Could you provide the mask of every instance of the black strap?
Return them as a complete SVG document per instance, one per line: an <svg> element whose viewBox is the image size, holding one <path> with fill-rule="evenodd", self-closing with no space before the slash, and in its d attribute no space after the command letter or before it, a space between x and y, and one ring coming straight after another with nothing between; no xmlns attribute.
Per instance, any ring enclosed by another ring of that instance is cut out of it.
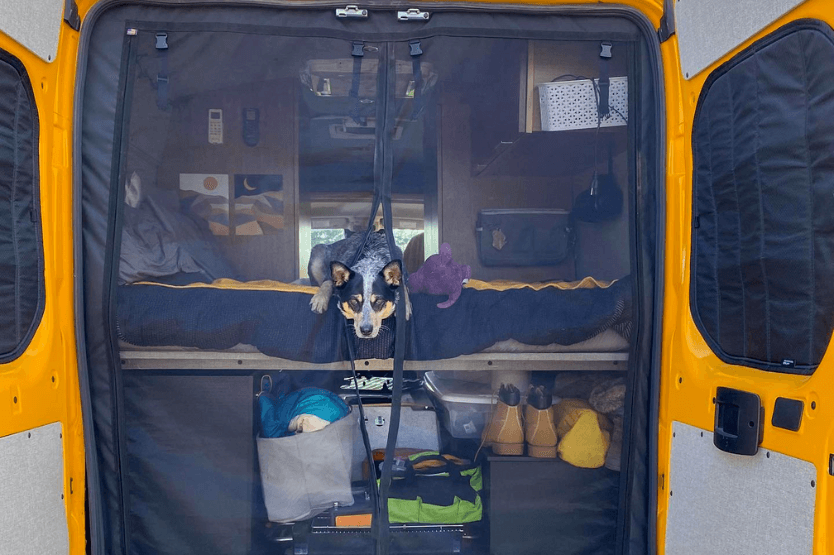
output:
<svg viewBox="0 0 834 555"><path fill-rule="evenodd" d="M412 65L414 89L412 120L416 120L422 110L422 96L423 82L421 66L421 56L423 53L420 40L413 40L409 42L410 52L412 59Z"/></svg>
<svg viewBox="0 0 834 555"><path fill-rule="evenodd" d="M388 78L396 73L396 62L393 43L388 43L380 57L377 90L383 92L377 96L374 163L374 195L371 213L361 244L351 260L351 266L357 262L373 229L378 209L382 206L385 232L389 250L393 258L396 246L393 235L393 223L391 207L393 172L393 153L392 142L396 119L391 112L397 107L391 100L395 95L396 79ZM372 527L376 555L388 555L390 551L390 533L388 509L388 499L391 485L392 467L400 420L407 322L405 318L405 296L404 291L397 298L395 317L396 326L391 407L389 429L384 458L382 462L378 496L374 505L375 512ZM358 103L359 76L361 71L361 60L364 55L364 45L360 42L353 42L354 72L350 96ZM346 331L352 368L354 368L355 354L351 337L347 337ZM406 282L404 274L402 288Z"/></svg>
<svg viewBox="0 0 834 555"><path fill-rule="evenodd" d="M158 55L159 65L159 70L157 78L157 105L160 110L167 110L168 106L169 81L168 74L168 54L167 33L161 32L156 34L156 47Z"/></svg>
<svg viewBox="0 0 834 555"><path fill-rule="evenodd" d="M377 555L388 555L390 551L390 533L388 512L387 508L392 478L392 466L399 428L400 421L403 384L403 373L407 322L405 318L405 294L399 294L397 301L397 307L395 315L396 325L395 350L393 368L393 378L391 412L389 424L389 431L381 473L379 494L380 514L379 522L380 524L377 545ZM387 235L392 233L386 229Z"/></svg>
<svg viewBox="0 0 834 555"><path fill-rule="evenodd" d="M360 429L367 459L369 469L368 484L371 502L371 507L378 508L377 475L367 428L364 409L358 386L358 378L355 366L355 360L354 339L352 334L344 319L340 319L343 329L344 337L347 342L355 394L356 396L359 413L360 423ZM378 515L378 511L374 511L373 519L376 520Z"/></svg>
<svg viewBox="0 0 834 555"><path fill-rule="evenodd" d="M349 96L352 100L352 104L350 110L350 117L358 124L365 125L366 119L361 116L359 93L361 81L361 72L362 62L364 55L364 42L360 41L352 41L352 47L351 54L353 58L353 67L352 82Z"/></svg>
<svg viewBox="0 0 834 555"><path fill-rule="evenodd" d="M352 267L357 263L373 230L380 202L380 194L381 158L378 153L382 139L381 131L379 127L380 115L380 106L378 102L377 111L377 126L375 134L374 175L374 194L368 224L363 234L363 239L347 265ZM349 115L357 124L364 125L368 122L365 117L361 115L361 105L359 97L359 91L361 80L361 69L365 46L363 41L352 41L351 46L351 54L353 58L353 67L352 84L348 95L352 100ZM383 83L378 77L378 90L382 90L379 84ZM353 353L351 357L353 362Z"/></svg>
<svg viewBox="0 0 834 555"><path fill-rule="evenodd" d="M402 289L397 298L395 317L396 327L393 369L393 378L391 412L388 435L380 480L380 517L379 540L377 544L377 555L388 555L390 548L390 533L387 507L392 475L392 465L399 428L403 385L403 376L407 323L405 316L405 271L403 267ZM388 43L380 67L380 77L385 85L382 110L384 115L381 121L383 129L380 197L383 207L384 226L389 249L392 257L396 247L393 235L393 222L391 206L393 171L393 136L395 128L395 116L391 112L396 109L395 103L391 102L395 95L396 79L390 77L396 75L396 61L393 43Z"/></svg>
<svg viewBox="0 0 834 555"><path fill-rule="evenodd" d="M598 112L600 118L608 117L610 113L609 100L609 90L610 86L609 69L609 63L612 56L612 45L609 41L601 43L598 86L599 90L599 99Z"/></svg>

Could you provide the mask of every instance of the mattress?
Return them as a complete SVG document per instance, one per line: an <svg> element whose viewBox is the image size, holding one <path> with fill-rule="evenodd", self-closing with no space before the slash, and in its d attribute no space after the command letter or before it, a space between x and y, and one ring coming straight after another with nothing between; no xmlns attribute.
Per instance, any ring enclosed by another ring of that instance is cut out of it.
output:
<svg viewBox="0 0 834 555"><path fill-rule="evenodd" d="M348 340L352 341L356 359L384 359L392 356L396 323L393 318L385 322L387 328L375 340L360 340L344 332L345 321L333 304L323 315L314 314L309 307L309 301L316 288L271 282L237 282L222 280L213 284L178 286L147 283L120 286L118 291L117 336L124 349L150 349L254 352L290 360L317 363L338 362L349 358ZM628 348L627 331L630 327L631 301L631 281L627 278L609 284L590 280L568 284L527 284L474 282L465 288L457 302L446 310L437 307L439 296L412 293L413 317L408 324L406 358L413 361L446 359L475 353L532 352L620 351Z"/></svg>

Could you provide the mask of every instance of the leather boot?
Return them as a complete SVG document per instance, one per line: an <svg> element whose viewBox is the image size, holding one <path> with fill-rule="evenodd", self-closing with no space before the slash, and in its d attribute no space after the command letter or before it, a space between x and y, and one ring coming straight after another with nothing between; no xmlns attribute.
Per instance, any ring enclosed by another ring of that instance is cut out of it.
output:
<svg viewBox="0 0 834 555"><path fill-rule="evenodd" d="M525 439L528 445L528 456L539 458L556 458L557 454L556 447L558 438L553 418L552 399L552 394L546 392L543 386L531 387L527 400L527 404L525 408Z"/></svg>
<svg viewBox="0 0 834 555"><path fill-rule="evenodd" d="M521 398L520 391L512 384L506 386L501 384L498 394L498 399L490 420L483 433L483 442L485 446L490 446L495 454L502 455L524 455L524 433L521 410Z"/></svg>

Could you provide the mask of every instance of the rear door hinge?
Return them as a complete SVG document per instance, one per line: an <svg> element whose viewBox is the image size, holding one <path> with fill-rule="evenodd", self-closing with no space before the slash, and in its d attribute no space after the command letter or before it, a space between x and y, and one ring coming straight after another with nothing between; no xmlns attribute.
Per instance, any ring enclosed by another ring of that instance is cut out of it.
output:
<svg viewBox="0 0 834 555"><path fill-rule="evenodd" d="M430 12L422 11L416 8L411 8L405 11L397 11L397 19L400 21L427 21L430 17Z"/></svg>
<svg viewBox="0 0 834 555"><path fill-rule="evenodd" d="M72 29L76 31L80 30L81 21L77 4L75 0L66 0L64 7L64 20Z"/></svg>
<svg viewBox="0 0 834 555"><path fill-rule="evenodd" d="M361 9L355 5L348 5L344 8L337 8L335 11L337 18L368 18L368 9Z"/></svg>
<svg viewBox="0 0 834 555"><path fill-rule="evenodd" d="M659 27L657 32L660 43L663 43L676 33L676 27L674 9L674 2L671 0L664 0L664 12L661 18Z"/></svg>

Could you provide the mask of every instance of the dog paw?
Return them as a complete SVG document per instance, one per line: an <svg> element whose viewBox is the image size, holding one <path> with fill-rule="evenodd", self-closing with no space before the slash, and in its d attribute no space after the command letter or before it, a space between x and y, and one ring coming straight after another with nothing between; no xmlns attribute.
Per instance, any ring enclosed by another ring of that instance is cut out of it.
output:
<svg viewBox="0 0 834 555"><path fill-rule="evenodd" d="M318 314L322 314L327 310L329 303L330 294L323 294L320 290L311 298L310 304L312 311Z"/></svg>

